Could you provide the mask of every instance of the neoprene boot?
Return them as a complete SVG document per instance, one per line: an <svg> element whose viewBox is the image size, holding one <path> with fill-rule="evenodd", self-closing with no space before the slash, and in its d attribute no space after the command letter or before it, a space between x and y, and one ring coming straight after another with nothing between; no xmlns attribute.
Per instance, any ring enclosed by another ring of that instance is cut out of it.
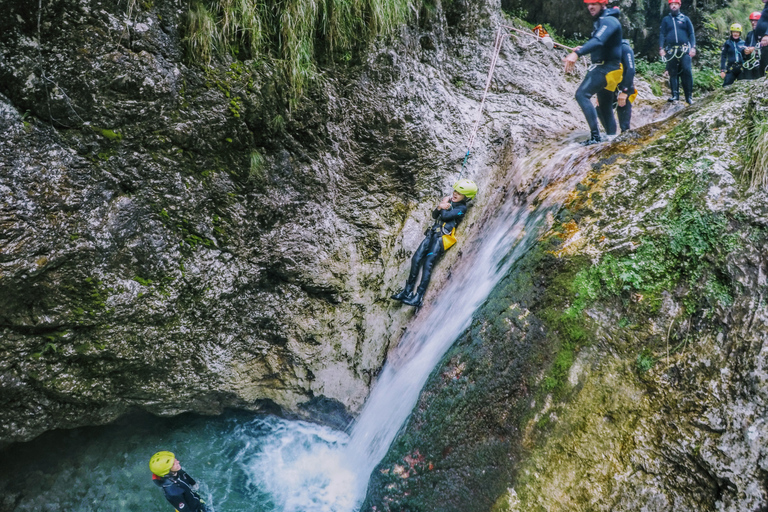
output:
<svg viewBox="0 0 768 512"><path fill-rule="evenodd" d="M590 138L580 143L583 146L587 146L595 144L602 142L601 138L599 134L597 135L592 134Z"/></svg>
<svg viewBox="0 0 768 512"><path fill-rule="evenodd" d="M411 294L413 290L414 285L410 283L406 283L405 287L399 292L391 296L391 299L396 300L403 301L408 298Z"/></svg>
<svg viewBox="0 0 768 512"><path fill-rule="evenodd" d="M689 105L691 105L693 102L693 100L691 96L687 96L685 99L686 103Z"/></svg>
<svg viewBox="0 0 768 512"><path fill-rule="evenodd" d="M417 290L417 292L412 296L404 300L402 300L403 304L416 307L421 307L424 294L423 290L422 292Z"/></svg>

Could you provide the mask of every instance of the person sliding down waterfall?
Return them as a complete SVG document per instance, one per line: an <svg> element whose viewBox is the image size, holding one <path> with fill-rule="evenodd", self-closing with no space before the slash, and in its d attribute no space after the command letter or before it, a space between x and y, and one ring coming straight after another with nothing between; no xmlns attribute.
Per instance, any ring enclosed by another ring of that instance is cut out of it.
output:
<svg viewBox="0 0 768 512"><path fill-rule="evenodd" d="M619 10L614 8L606 9L608 0L583 0L594 21L594 29L590 39L582 46L578 47L564 59L566 73L571 72L580 56L590 53L592 63L582 83L576 91L575 98L584 114L590 129L590 138L581 144L589 145L601 142L597 112L591 101L592 95L597 95L600 121L609 136L616 134L616 123L613 113L613 94L621 78L620 64L621 60L622 30L618 18Z"/></svg>
<svg viewBox="0 0 768 512"><path fill-rule="evenodd" d="M456 242L455 233L457 227L466 214L470 202L476 195L479 187L473 182L466 179L460 179L453 187L452 196L445 197L432 212L432 218L436 219L434 224L425 232L426 236L412 257L410 273L405 286L401 291L390 298L401 301L405 304L417 307L421 306L424 294L429 284L433 267L438 258ZM422 273L421 281L413 296L412 293L421 267Z"/></svg>
<svg viewBox="0 0 768 512"><path fill-rule="evenodd" d="M151 458L149 464L150 469L153 474L153 482L161 488L167 501L179 512L207 512L204 501L201 500L199 494L192 489L197 482L182 469L180 463L172 452L162 451L154 454Z"/></svg>

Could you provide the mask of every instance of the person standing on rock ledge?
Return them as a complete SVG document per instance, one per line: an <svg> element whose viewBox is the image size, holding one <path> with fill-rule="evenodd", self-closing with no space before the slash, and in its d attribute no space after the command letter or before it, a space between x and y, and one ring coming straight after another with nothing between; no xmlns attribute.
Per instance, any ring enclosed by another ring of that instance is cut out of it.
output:
<svg viewBox="0 0 768 512"><path fill-rule="evenodd" d="M575 97L587 121L590 131L590 138L581 145L589 145L601 142L597 111L591 101L592 96L597 95L600 114L599 118L609 136L616 134L616 123L613 112L613 94L621 78L620 64L621 60L622 30L618 19L619 9L606 9L608 0L583 0L594 21L594 29L590 39L582 46L578 47L564 59L566 73L571 72L580 56L590 53L592 64L583 81L576 92Z"/></svg>
<svg viewBox="0 0 768 512"><path fill-rule="evenodd" d="M686 103L692 104L692 90L693 86L692 65L691 59L696 55L696 44L694 30L691 20L685 15L680 12L681 0L668 0L670 14L662 19L659 43L659 55L666 60L666 69L669 75L669 84L671 91L671 96L668 101L673 102L679 100L679 88L681 80Z"/></svg>
<svg viewBox="0 0 768 512"><path fill-rule="evenodd" d="M435 220L434 224L425 233L425 238L412 257L411 270L405 286L400 292L391 296L392 300L398 300L407 305L417 307L421 306L424 294L431 278L431 272L435 263L443 253L456 243L455 230L466 214L470 202L476 195L478 188L474 182L466 179L461 179L454 185L452 196L445 197L432 212L432 216ZM411 295L421 268L422 274L421 281L415 294Z"/></svg>
<svg viewBox="0 0 768 512"><path fill-rule="evenodd" d="M153 474L153 482L161 488L167 501L179 512L207 512L205 503L194 489L197 482L181 468L180 463L172 452L162 451L154 454L150 459L149 466Z"/></svg>

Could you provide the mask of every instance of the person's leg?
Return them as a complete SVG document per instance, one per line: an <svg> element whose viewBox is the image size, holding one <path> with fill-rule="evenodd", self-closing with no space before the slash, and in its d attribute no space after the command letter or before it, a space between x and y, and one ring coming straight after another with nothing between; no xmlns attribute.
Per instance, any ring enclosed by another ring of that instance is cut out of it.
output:
<svg viewBox="0 0 768 512"><path fill-rule="evenodd" d="M679 98L679 82L678 78L679 70L680 59L674 58L670 58L666 63L666 70L669 76L669 83L671 94L670 101L677 101Z"/></svg>
<svg viewBox="0 0 768 512"><path fill-rule="evenodd" d="M442 236L435 234L430 242L428 251L424 258L422 265L422 273L421 280L415 294L411 297L403 301L404 304L415 306L420 306L427 288L431 279L431 273L435 263L445 251L443 247Z"/></svg>
<svg viewBox="0 0 768 512"><path fill-rule="evenodd" d="M598 68L594 68L588 72L575 94L575 98L585 116L590 132L590 140L599 141L600 137L598 122L597 112L591 101L591 97L597 93L600 89L605 87L605 74Z"/></svg>
<svg viewBox="0 0 768 512"><path fill-rule="evenodd" d="M613 111L613 106L615 95L615 91L609 91L604 88L597 93L598 108L597 109L599 119L606 132L607 135L615 135L617 130L616 122Z"/></svg>
<svg viewBox="0 0 768 512"><path fill-rule="evenodd" d="M617 107L617 113L619 125L622 133L630 129L631 116L632 104L628 99L624 107Z"/></svg>
<svg viewBox="0 0 768 512"><path fill-rule="evenodd" d="M426 236L417 249L412 257L410 273L404 288L399 292L391 296L392 299L401 301L407 298L412 294L421 266L423 260L429 251L429 248L431 240L431 233Z"/></svg>
<svg viewBox="0 0 768 512"><path fill-rule="evenodd" d="M724 77L723 87L729 86L730 85L734 83L736 79L736 75L733 70L731 70L726 73L725 79Z"/></svg>
<svg viewBox="0 0 768 512"><path fill-rule="evenodd" d="M689 54L685 54L680 60L682 71L681 80L686 102L691 103L692 99L693 78L692 75L692 60Z"/></svg>

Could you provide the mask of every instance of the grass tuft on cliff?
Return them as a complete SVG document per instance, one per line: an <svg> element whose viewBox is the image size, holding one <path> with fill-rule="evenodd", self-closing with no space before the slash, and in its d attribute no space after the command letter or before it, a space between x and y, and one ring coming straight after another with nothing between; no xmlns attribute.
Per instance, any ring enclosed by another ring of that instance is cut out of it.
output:
<svg viewBox="0 0 768 512"><path fill-rule="evenodd" d="M315 72L317 60L349 61L356 47L377 36L390 34L405 23L410 15L412 2L404 0L192 0L188 11L185 42L190 61L208 64L215 58L229 55L250 58L274 58L281 65L295 97L300 95Z"/></svg>

